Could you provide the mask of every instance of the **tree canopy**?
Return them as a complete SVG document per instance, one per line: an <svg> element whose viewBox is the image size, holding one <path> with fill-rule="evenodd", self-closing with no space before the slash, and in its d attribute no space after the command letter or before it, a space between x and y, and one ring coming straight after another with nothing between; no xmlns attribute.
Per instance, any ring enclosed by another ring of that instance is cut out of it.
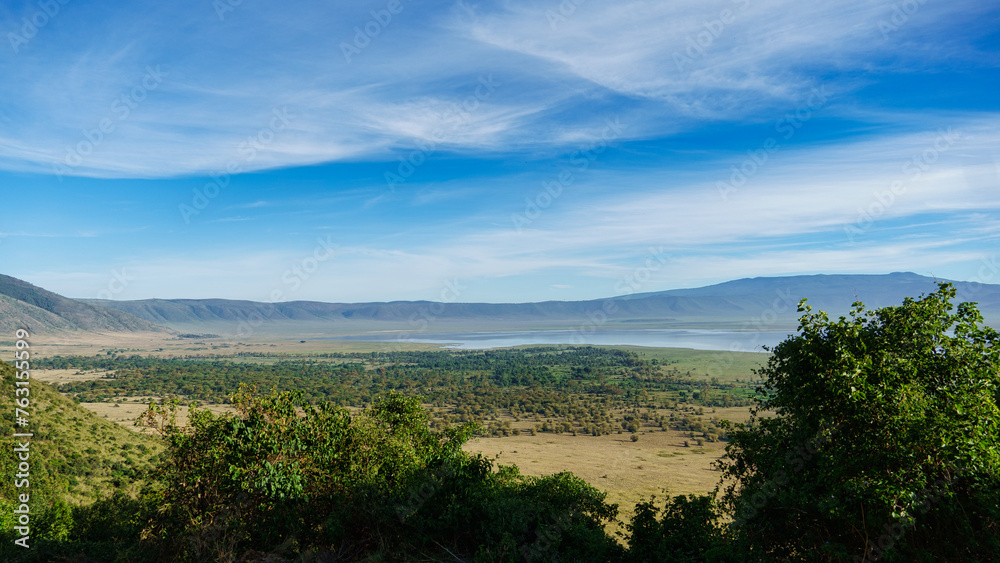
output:
<svg viewBox="0 0 1000 563"><path fill-rule="evenodd" d="M918 299L908 298L901 305L868 311L858 302L848 318L831 319L802 302L799 333L776 346L767 365L757 373L764 379L761 399L750 422L731 431L727 454L721 463L725 478L721 501L733 518L736 537L748 554L762 558L876 560L977 560L1000 553L1000 414L998 394L1000 379L1000 349L997 332L986 326L974 303L950 304L956 293L951 284L941 283L937 291Z"/></svg>

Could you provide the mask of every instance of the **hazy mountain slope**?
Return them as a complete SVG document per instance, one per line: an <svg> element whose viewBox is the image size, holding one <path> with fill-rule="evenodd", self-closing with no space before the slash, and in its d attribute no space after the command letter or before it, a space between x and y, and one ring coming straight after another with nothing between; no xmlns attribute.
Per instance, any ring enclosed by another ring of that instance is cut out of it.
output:
<svg viewBox="0 0 1000 563"><path fill-rule="evenodd" d="M98 307L76 300L67 298L12 277L0 274L0 329L8 333L17 328L28 328L33 334L63 330L70 331L129 332L147 331L164 332L170 329L114 308Z"/></svg>
<svg viewBox="0 0 1000 563"><path fill-rule="evenodd" d="M598 316L613 302L612 322L647 321L677 322L686 321L744 321L768 316L775 310L783 322L793 322L797 317L795 308L800 298L807 297L812 306L835 315L845 314L855 300L862 300L870 308L899 304L907 296L915 297L936 290L935 279L910 273L895 273L886 275L821 275L743 279L700 288L674 290L587 301L555 301L509 304L477 303L434 303L425 301L351 304L298 301L273 304L219 299L196 300L86 301L93 305L120 310L152 322L189 327L202 323L237 323L244 321L339 323L348 324L361 321L406 323L413 324L421 319L432 318L436 321L515 322L577 322ZM960 300L978 301L987 317L1000 318L1000 286L957 282Z"/></svg>
<svg viewBox="0 0 1000 563"><path fill-rule="evenodd" d="M119 301L85 300L89 304L121 310L147 320L166 324L177 323L196 323L200 321L238 321L264 318L271 321L339 321L348 320L405 321L433 309L434 316L441 318L509 320L555 318L570 318L587 310L586 302L551 302L518 304L456 303L443 304L426 301L406 301L379 303L358 303L350 304L301 301L272 304L255 302L218 299L196 300L155 300Z"/></svg>
<svg viewBox="0 0 1000 563"><path fill-rule="evenodd" d="M937 290L937 281L947 281L910 273L893 273L885 275L820 275L781 277L765 277L742 279L704 287L633 295L630 299L643 300L653 300L664 297L691 299L707 297L716 300L725 300L734 306L747 307L770 307L776 298L783 300L790 299L796 303L804 297L813 308L839 314L847 312L854 301L862 301L869 309L900 304L905 297L916 297ZM1000 313L1000 285L952 281L958 291L957 301L971 301L978 302L982 311L994 314Z"/></svg>
<svg viewBox="0 0 1000 563"><path fill-rule="evenodd" d="M911 273L896 273L882 275L847 275L827 274L802 276L745 278L705 287L636 294L635 299L663 295L682 297L719 297L742 298L753 295L763 295L777 290L790 292L798 297L807 297L812 301L821 301L833 299L837 302L856 293L859 299L882 303L888 301L895 304L899 295L915 296L936 289L935 279ZM961 285L966 282L953 282Z"/></svg>
<svg viewBox="0 0 1000 563"><path fill-rule="evenodd" d="M55 330L73 330L73 324L55 314L35 306L17 300L5 295L0 294L0 330L7 334L11 334L18 328L27 328L33 333Z"/></svg>

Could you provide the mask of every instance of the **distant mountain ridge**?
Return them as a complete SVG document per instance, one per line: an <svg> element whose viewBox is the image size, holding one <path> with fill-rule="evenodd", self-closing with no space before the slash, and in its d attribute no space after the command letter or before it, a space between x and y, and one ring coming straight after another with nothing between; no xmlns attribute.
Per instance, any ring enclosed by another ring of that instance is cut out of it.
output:
<svg viewBox="0 0 1000 563"><path fill-rule="evenodd" d="M330 323L349 324L364 321L377 324L386 323L413 328L426 318L438 322L445 321L570 324L601 316L611 323L641 322L665 324L726 321L731 323L759 321L793 323L797 318L796 305L804 296L815 310L824 310L834 316L846 314L855 300L863 301L869 309L902 303L903 297L916 297L936 290L936 279L911 273L894 273L882 275L823 275L747 278L704 287L635 294L588 301L550 301L530 303L441 303L426 301L407 301L356 303L333 303L302 301L274 303L218 299L151 299L135 301L84 300L88 305L128 313L143 320L185 330L203 323ZM986 318L1000 320L1000 285L953 282L958 290L958 301L977 301Z"/></svg>
<svg viewBox="0 0 1000 563"><path fill-rule="evenodd" d="M213 332L239 336L256 331L264 333L354 334L377 331L476 330L567 328L584 326L622 328L727 327L761 329L794 327L799 316L795 307L804 296L815 310L825 310L833 316L846 314L854 301L861 300L869 309L898 304L906 297L916 297L936 290L936 279L911 273L896 273L880 275L820 275L746 278L703 287L633 294L586 301L549 301L530 303L444 303L425 301L404 301L357 303L332 303L305 301L273 303L220 299L155 299L124 301L70 299L9 276L0 275L0 330L8 332L23 326L35 332L70 331L118 332ZM958 291L957 301L975 301L990 324L1000 324L1000 285L953 281Z"/></svg>
<svg viewBox="0 0 1000 563"><path fill-rule="evenodd" d="M937 282L951 282L957 289L957 302L970 301L977 302L981 311L991 314L1000 314L1000 285L948 280L923 276L910 272L898 272L889 274L825 274L779 277L766 277L746 278L698 288L672 290L631 295L627 299L672 298L709 298L729 301L734 306L744 306L751 302L753 307L764 306L775 297L791 296L796 303L802 298L806 298L814 310L824 310L831 314L845 314L855 301L862 301L868 309L900 304L905 297L916 297L937 290Z"/></svg>
<svg viewBox="0 0 1000 563"><path fill-rule="evenodd" d="M9 335L18 328L25 328L34 333L62 331L119 332L170 332L168 328L137 317L127 312L108 307L97 307L81 301L67 298L13 277L0 274L0 331Z"/></svg>

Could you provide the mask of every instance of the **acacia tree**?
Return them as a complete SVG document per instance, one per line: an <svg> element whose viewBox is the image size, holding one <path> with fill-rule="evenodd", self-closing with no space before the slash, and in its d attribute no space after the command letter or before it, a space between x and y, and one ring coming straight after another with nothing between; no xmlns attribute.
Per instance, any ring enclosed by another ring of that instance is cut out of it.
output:
<svg viewBox="0 0 1000 563"><path fill-rule="evenodd" d="M831 321L824 312L814 313L802 300L799 333L774 347L767 365L756 373L763 378L762 396L749 423L731 429L727 455L720 464L724 474L721 503L734 519L732 528L746 558L829 560L984 560L1000 552L1000 411L997 404L1000 379L1000 340L972 303L950 304L957 291L943 282L937 291L918 299L906 298L902 305L869 311L856 302L850 316Z"/></svg>

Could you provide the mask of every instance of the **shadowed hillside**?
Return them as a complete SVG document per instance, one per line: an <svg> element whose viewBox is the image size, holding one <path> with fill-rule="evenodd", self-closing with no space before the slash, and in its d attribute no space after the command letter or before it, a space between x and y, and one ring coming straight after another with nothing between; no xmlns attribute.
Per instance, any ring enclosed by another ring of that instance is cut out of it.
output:
<svg viewBox="0 0 1000 563"><path fill-rule="evenodd" d="M18 328L25 328L36 334L57 331L136 332L167 332L167 328L137 317L129 313L111 308L98 307L45 290L24 281L5 275L0 275L0 330L8 333Z"/></svg>

